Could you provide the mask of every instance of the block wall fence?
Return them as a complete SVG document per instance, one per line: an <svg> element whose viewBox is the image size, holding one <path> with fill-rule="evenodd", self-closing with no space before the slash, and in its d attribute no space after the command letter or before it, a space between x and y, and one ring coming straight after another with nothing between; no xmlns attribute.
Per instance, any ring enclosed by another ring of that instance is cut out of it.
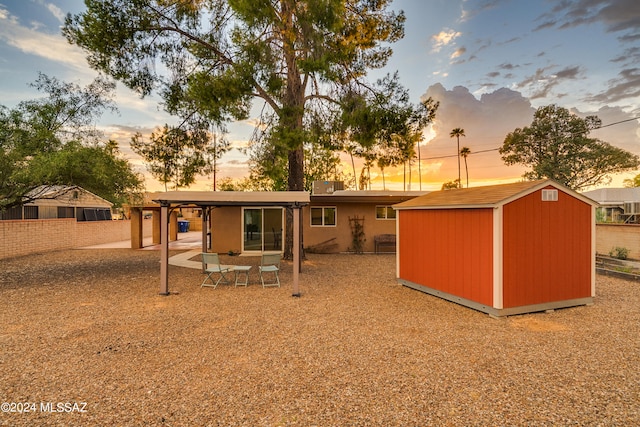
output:
<svg viewBox="0 0 640 427"><path fill-rule="evenodd" d="M78 222L73 218L68 219L22 220L6 220L0 221L0 259L22 256L30 254L66 249L70 249L131 239L131 224L130 220L82 222ZM144 220L143 225L143 237L150 237L152 233L152 220Z"/></svg>
<svg viewBox="0 0 640 427"><path fill-rule="evenodd" d="M86 222L78 222L74 219L51 219L49 220L8 220L0 221L0 259L8 258L56 250L76 248L131 239L131 227L130 220ZM596 224L596 253L607 255L614 247L623 247L629 249L629 258L640 260L640 225L610 224ZM152 220L143 220L143 237L152 237Z"/></svg>
<svg viewBox="0 0 640 427"><path fill-rule="evenodd" d="M596 229L596 253L604 255L608 255L611 250L616 247L622 247L629 250L628 257L635 260L640 260L640 225L636 224L597 224Z"/></svg>

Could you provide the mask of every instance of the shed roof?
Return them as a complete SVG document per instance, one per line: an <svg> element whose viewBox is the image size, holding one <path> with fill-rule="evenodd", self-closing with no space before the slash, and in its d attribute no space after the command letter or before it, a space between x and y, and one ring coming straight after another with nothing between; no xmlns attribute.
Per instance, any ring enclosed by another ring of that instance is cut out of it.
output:
<svg viewBox="0 0 640 427"><path fill-rule="evenodd" d="M178 205L215 206L300 206L308 204L310 199L309 193L302 191L245 192L209 191L173 191L169 192L158 193L151 197L153 201L161 204Z"/></svg>
<svg viewBox="0 0 640 427"><path fill-rule="evenodd" d="M551 180L538 180L536 181L526 181L506 184L437 191L394 205L394 209L417 209L462 208L496 207L504 204L548 186L552 186L577 198L589 204L595 205L598 203Z"/></svg>

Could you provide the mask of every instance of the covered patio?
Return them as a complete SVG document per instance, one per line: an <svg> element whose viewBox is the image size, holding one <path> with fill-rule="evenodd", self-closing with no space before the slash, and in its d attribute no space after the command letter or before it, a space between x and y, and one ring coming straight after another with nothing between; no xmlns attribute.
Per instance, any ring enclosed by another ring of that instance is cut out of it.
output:
<svg viewBox="0 0 640 427"><path fill-rule="evenodd" d="M301 243L300 228L302 212L302 207L309 204L310 198L308 192L223 192L201 191L172 191L159 194L152 200L160 205L160 242L161 248L160 287L159 291L160 295L169 295L169 281L168 277L169 255L169 221L171 212L182 207L197 207L202 209L202 252L207 252L207 235L209 228L208 223L212 210L219 207L231 206L254 207L276 207L291 208L293 212L293 275L292 286L293 296L299 296L299 280Z"/></svg>

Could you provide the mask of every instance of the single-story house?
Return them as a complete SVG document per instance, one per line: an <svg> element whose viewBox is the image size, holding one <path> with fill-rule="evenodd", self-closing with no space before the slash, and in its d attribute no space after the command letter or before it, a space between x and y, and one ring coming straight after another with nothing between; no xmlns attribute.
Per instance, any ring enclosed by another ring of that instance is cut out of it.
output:
<svg viewBox="0 0 640 427"><path fill-rule="evenodd" d="M310 195L310 203L302 208L303 239L304 249L313 252L334 253L355 251L353 227L361 227L359 252L376 252L375 236L389 235L396 236L396 220L393 205L426 194L426 192L380 191L357 191L339 190L330 192ZM281 251L283 247L286 216L284 208L280 206L219 206L211 212L211 251L221 253L231 252L246 254L274 251ZM395 245L379 246L378 251L395 251Z"/></svg>
<svg viewBox="0 0 640 427"><path fill-rule="evenodd" d="M112 219L111 211L112 203L78 186L39 186L30 192L28 197L33 200L0 213L0 219L5 220L39 219L75 218L79 221L96 221Z"/></svg>
<svg viewBox="0 0 640 427"><path fill-rule="evenodd" d="M397 212L397 277L400 284L497 316L518 314L593 303L595 293L595 201L550 180L541 180L483 187L437 191L393 206Z"/></svg>

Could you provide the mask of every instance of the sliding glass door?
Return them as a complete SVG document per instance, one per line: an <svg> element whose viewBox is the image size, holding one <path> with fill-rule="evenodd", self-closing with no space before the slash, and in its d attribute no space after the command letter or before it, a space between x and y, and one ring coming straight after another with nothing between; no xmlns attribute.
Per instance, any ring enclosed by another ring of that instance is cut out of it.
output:
<svg viewBox="0 0 640 427"><path fill-rule="evenodd" d="M283 215L283 208L243 208L243 252L252 252L281 251L282 245Z"/></svg>

